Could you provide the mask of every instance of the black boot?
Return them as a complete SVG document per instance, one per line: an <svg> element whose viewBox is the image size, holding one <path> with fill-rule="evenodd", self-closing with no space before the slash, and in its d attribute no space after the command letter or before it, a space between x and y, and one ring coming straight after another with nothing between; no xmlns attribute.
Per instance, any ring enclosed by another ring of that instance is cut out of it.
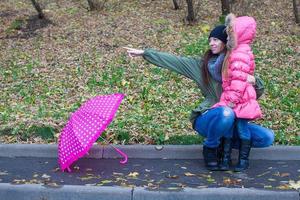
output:
<svg viewBox="0 0 300 200"><path fill-rule="evenodd" d="M217 149L217 160L219 164L222 160L223 156L224 143L224 139L223 137L220 139L220 143Z"/></svg>
<svg viewBox="0 0 300 200"><path fill-rule="evenodd" d="M229 169L231 162L232 143L232 142L231 138L224 138L223 149L223 156L219 166L219 170L224 171L230 170Z"/></svg>
<svg viewBox="0 0 300 200"><path fill-rule="evenodd" d="M209 170L214 171L220 169L218 168L217 153L217 148L211 148L204 146L203 147L203 154L206 168Z"/></svg>
<svg viewBox="0 0 300 200"><path fill-rule="evenodd" d="M240 145L239 154L239 159L238 163L235 168L234 171L236 172L240 172L244 170L248 169L249 165L249 155L251 147L251 141L249 140L239 140L241 141Z"/></svg>

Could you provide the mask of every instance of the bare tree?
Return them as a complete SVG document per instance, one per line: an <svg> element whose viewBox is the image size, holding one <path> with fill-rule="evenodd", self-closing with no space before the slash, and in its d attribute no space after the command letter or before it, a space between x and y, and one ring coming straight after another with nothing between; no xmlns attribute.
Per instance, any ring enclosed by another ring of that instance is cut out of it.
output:
<svg viewBox="0 0 300 200"><path fill-rule="evenodd" d="M177 1L178 0L173 0L174 8L176 10L180 9L179 8L179 5Z"/></svg>
<svg viewBox="0 0 300 200"><path fill-rule="evenodd" d="M195 15L194 12L193 4L193 0L186 0L187 4L187 6L188 14L186 18L187 20L190 24L196 21Z"/></svg>
<svg viewBox="0 0 300 200"><path fill-rule="evenodd" d="M300 24L300 20L299 16L300 10L300 0L293 0L293 6L295 17L296 23Z"/></svg>
<svg viewBox="0 0 300 200"><path fill-rule="evenodd" d="M221 5L222 9L222 15L226 15L230 13L230 0L221 0L221 3L222 7Z"/></svg>
<svg viewBox="0 0 300 200"><path fill-rule="evenodd" d="M96 10L102 10L104 8L105 4L107 1L108 0L87 0L89 7L91 11Z"/></svg>
<svg viewBox="0 0 300 200"><path fill-rule="evenodd" d="M37 11L38 13L38 17L42 19L43 17L44 19L44 15L41 8L39 4L36 0L31 0L32 3L34 7Z"/></svg>

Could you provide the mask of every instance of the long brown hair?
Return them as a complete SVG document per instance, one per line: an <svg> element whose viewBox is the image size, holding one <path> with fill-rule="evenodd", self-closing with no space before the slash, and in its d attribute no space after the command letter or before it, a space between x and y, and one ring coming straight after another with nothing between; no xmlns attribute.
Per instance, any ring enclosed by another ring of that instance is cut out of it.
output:
<svg viewBox="0 0 300 200"><path fill-rule="evenodd" d="M209 60L213 55L212 51L210 49L206 51L203 57L202 68L202 73L203 79L205 84L208 85L209 83L210 76L209 75L208 66L208 62Z"/></svg>
<svg viewBox="0 0 300 200"><path fill-rule="evenodd" d="M202 74L204 82L207 86L209 83L210 77L208 69L208 62L214 55L210 49L206 51L203 57L202 68ZM227 59L229 55L229 50L228 52L225 45L225 47L223 51L226 55L224 59L224 61L222 65L222 74L223 76L223 70L226 70L224 73L227 73L227 67L228 65Z"/></svg>
<svg viewBox="0 0 300 200"><path fill-rule="evenodd" d="M231 52L231 50L227 50L226 53L223 63L222 68L222 76L226 78L227 80L228 76L228 69L229 61L228 59Z"/></svg>

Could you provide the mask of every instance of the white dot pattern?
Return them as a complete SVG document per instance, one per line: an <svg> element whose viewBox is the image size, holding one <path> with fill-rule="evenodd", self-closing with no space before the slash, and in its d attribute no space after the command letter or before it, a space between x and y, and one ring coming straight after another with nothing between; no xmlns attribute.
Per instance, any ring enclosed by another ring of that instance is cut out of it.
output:
<svg viewBox="0 0 300 200"><path fill-rule="evenodd" d="M70 118L66 125L63 129L59 137L58 154L60 167L63 170L67 168L75 161L79 158L85 155L93 144L109 124L112 120L121 102L124 97L124 94L118 93L117 94L105 95L97 96L89 100L82 105L78 110L71 114Z"/></svg>

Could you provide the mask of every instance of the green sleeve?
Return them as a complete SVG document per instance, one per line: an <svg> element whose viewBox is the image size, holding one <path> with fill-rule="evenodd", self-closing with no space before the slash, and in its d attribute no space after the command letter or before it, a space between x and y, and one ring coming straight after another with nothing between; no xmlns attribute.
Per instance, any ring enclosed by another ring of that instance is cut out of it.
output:
<svg viewBox="0 0 300 200"><path fill-rule="evenodd" d="M264 85L263 81L259 76L255 75L254 74L255 79L255 83L254 87L256 91L257 97L257 99L261 97L264 92Z"/></svg>
<svg viewBox="0 0 300 200"><path fill-rule="evenodd" d="M201 65L201 60L199 59L194 58L190 57L182 57L173 55L168 53L162 52L157 51L153 49L146 49L144 53L143 58L149 62L159 67L165 68L175 72L195 81L198 85L203 85L202 70L200 69Z"/></svg>

